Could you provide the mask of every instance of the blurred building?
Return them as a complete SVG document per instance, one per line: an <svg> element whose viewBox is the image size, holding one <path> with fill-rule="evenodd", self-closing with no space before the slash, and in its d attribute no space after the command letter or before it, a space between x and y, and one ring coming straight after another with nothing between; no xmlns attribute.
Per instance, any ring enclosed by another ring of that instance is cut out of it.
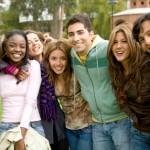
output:
<svg viewBox="0 0 150 150"><path fill-rule="evenodd" d="M113 27L119 24L127 21L133 23L134 23L134 22L138 17L142 15L150 12L150 0L127 0L127 10L114 14L113 15Z"/></svg>

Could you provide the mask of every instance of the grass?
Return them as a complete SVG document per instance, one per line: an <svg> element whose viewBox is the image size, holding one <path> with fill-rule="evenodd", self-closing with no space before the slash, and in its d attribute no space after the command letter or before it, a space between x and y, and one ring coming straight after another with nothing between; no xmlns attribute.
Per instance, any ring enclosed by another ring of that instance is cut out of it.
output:
<svg viewBox="0 0 150 150"><path fill-rule="evenodd" d="M0 121L1 119L2 108L1 101L1 96L0 98Z"/></svg>

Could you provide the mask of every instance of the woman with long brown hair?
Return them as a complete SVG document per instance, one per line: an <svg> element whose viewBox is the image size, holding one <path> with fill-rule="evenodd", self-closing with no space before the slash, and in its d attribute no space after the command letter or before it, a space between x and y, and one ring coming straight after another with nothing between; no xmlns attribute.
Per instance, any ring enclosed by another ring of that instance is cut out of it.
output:
<svg viewBox="0 0 150 150"><path fill-rule="evenodd" d="M71 67L71 62L70 53L71 47L67 39L58 39L60 40L53 41L47 44L45 48L44 62L47 70L48 78L49 83L53 83L55 88L55 93L60 102L63 112L64 110L65 118L66 132L68 141L70 148L70 150L81 150L85 149L88 150L92 150L93 145L92 138L92 122L93 124L91 113L88 106L87 102L82 98L80 86Z"/></svg>
<svg viewBox="0 0 150 150"><path fill-rule="evenodd" d="M133 122L133 125L131 129L130 146L130 150L146 150L150 149L150 141L146 139L150 138L150 62L150 58L149 54L144 53L139 44L133 39L132 34L132 26L126 23L127 24L121 24L114 28L110 36L108 48L109 71L112 79L112 83L113 89L117 98L118 103L121 109L126 112Z"/></svg>
<svg viewBox="0 0 150 150"><path fill-rule="evenodd" d="M48 139L51 146L52 150L68 150L68 143L66 138L65 129L64 118L64 114L62 110L60 108L55 95L54 87L53 83L48 83L47 77L47 73L45 69L45 66L43 62L44 49L46 42L44 38L42 33L40 32L38 32L29 30L24 33L26 33L29 45L29 54L31 59L35 59L36 60L40 63L41 71L42 81L39 94L39 109L40 111L42 124L44 129L46 138ZM50 41L47 40L47 42L51 42L52 37L51 39L50 37Z"/></svg>

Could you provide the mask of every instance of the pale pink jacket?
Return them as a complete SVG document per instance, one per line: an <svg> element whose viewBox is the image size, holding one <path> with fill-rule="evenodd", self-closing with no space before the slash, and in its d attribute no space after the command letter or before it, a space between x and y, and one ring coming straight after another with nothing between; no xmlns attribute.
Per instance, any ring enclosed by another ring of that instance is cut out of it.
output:
<svg viewBox="0 0 150 150"><path fill-rule="evenodd" d="M40 119L40 117L37 106L37 98L41 82L41 75L40 66L38 62L34 60L31 60L29 64L29 68L30 76L26 79L22 81L18 84L16 84L17 80L14 76L7 74L2 73L4 72L0 72L0 95L2 98L2 122L15 123L16 123L20 122L20 126L23 127L28 128L30 122L35 121L39 121Z"/></svg>

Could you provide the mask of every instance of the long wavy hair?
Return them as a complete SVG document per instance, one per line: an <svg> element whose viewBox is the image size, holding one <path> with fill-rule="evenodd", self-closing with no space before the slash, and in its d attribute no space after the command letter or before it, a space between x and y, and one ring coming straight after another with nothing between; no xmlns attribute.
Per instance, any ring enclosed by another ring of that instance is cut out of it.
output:
<svg viewBox="0 0 150 150"><path fill-rule="evenodd" d="M130 24L124 23L125 24L121 24L116 27L115 27L110 35L107 53L107 55L109 63L109 71L111 76L112 82L112 86L116 96L121 109L122 109L124 105L127 101L126 91L130 88L130 86L134 84L136 85L138 98L137 101L141 102L140 93L141 78L140 71L140 67L139 67L142 61L143 56L143 52L138 42L137 42L133 39L132 32L132 27ZM122 32L126 38L128 45L129 49L128 68L128 73L127 77L124 73L125 70L124 69L121 63L122 62L117 61L117 60L113 54L112 49L116 35L118 32Z"/></svg>
<svg viewBox="0 0 150 150"><path fill-rule="evenodd" d="M20 35L25 39L26 45L26 50L24 58L23 58L21 63L19 67L27 64L28 63L29 53L29 47L27 38L26 34L22 31L17 29L15 29L11 31L6 34L1 44L0 49L1 53L0 51L0 58L1 56L0 60L2 60L8 63L9 65L9 59L6 54L7 42L9 39L11 37L15 35Z"/></svg>
<svg viewBox="0 0 150 150"><path fill-rule="evenodd" d="M60 50L64 52L66 56L67 62L66 68L64 72L64 79L66 82L66 87L65 91L71 91L69 90L70 86L70 81L72 74L71 59L70 54L71 46L68 41L67 39L61 38L63 39L56 40L49 42L45 45L44 52L45 50L44 57L44 62L48 76L48 82L50 83L54 83L54 85L57 79L57 74L54 72L49 63L49 57L51 53L52 52L56 50Z"/></svg>

